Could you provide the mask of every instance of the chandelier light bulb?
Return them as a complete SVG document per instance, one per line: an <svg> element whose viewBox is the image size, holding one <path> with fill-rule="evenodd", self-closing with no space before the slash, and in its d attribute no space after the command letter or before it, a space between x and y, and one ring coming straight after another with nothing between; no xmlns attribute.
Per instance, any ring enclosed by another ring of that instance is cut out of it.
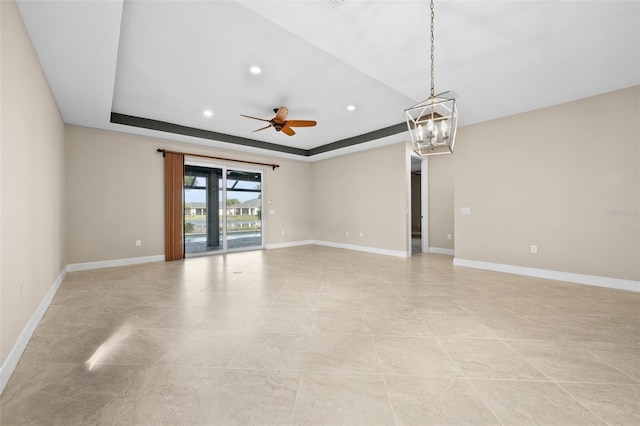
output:
<svg viewBox="0 0 640 426"><path fill-rule="evenodd" d="M418 125L417 130L417 137L418 141L423 141L424 139L424 133L422 125Z"/></svg>

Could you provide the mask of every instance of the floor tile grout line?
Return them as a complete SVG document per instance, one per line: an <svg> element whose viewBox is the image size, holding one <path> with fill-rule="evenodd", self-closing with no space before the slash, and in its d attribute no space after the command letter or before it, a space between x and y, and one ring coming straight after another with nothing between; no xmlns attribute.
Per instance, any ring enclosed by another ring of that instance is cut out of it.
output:
<svg viewBox="0 0 640 426"><path fill-rule="evenodd" d="M550 380L548 381L557 382L584 383L605 383L603 382L578 381L562 380L557 380L552 378L539 368L531 361L521 354L509 343L511 340L524 341L540 341L540 339L505 339L499 338L503 343L523 359L542 374ZM640 381L639 381L622 371L615 367L600 359L596 358L595 360L615 370L630 379L636 383L618 382L610 382L613 384L636 384L640 385Z"/></svg>
<svg viewBox="0 0 640 426"><path fill-rule="evenodd" d="M523 355L518 352L513 346L501 339L500 339L503 343L524 360L546 377L548 378L551 383L565 393L571 398L593 415L604 423L608 425L609 423L607 422L586 406L583 404L576 398L568 392L554 380L543 371L537 367L529 360Z"/></svg>
<svg viewBox="0 0 640 426"><path fill-rule="evenodd" d="M613 369L617 371L623 375L636 382L633 384L639 384L640 386L640 380L637 379L623 371L606 361L601 359L598 357L594 357L597 361L602 363Z"/></svg>
<svg viewBox="0 0 640 426"><path fill-rule="evenodd" d="M371 334L371 340L373 344L374 350L376 354L376 359L378 360L378 364L387 396L388 401L390 406L395 425L397 426L399 423L399 419L395 411L394 405L389 391L388 386L384 372L382 368L382 363L377 347L374 336Z"/></svg>
<svg viewBox="0 0 640 426"><path fill-rule="evenodd" d="M436 342L440 348L445 354L453 365L455 365L461 374L463 378L473 391L480 399L485 406L498 422L501 425L505 426L500 419L480 393L468 378L460 366L453 358L446 349L442 343L439 338L434 338ZM420 316L418 315L420 318L420 320L424 322Z"/></svg>
<svg viewBox="0 0 640 426"><path fill-rule="evenodd" d="M560 380L555 380L552 382L559 384L577 384L596 385L619 386L623 386L636 387L640 388L640 383L636 383L614 382L606 382L584 381Z"/></svg>
<svg viewBox="0 0 640 426"><path fill-rule="evenodd" d="M400 281L409 282L413 282L422 272L427 272L427 264L416 264L417 265L410 270L414 272L407 273L398 268L395 271L401 276ZM635 382L631 383L610 383L613 385L619 385L632 387L633 386L637 386L635 381L637 380L625 372L603 360L599 356L593 355L591 356L593 357L603 364L600 365L609 367L621 373L625 377L629 377ZM497 336L490 341L501 341L501 343L506 344L511 350L515 352L528 363L532 365L532 367L541 372L543 377L548 377L527 359L517 352L510 344L510 342L518 339L511 339L509 343ZM279 331L259 330L242 330L243 334L239 336L245 336L250 333L285 334L290 334L292 331ZM446 336L433 336L433 332L431 336L399 336L394 333L385 335L400 337L416 337L435 338L436 340L441 346L445 344L445 340ZM322 297L322 293L319 291L315 293L316 299L316 306L312 319L312 328L310 331L303 333L295 333L298 334L306 334L310 336L312 332L313 326L318 309L318 300ZM181 328L176 329L172 327L160 327L169 329L180 330L183 335L187 335L195 330L200 329L200 325L206 320L202 320L202 322L195 326L183 329ZM490 381L488 380L499 381L503 379L483 379L481 378L475 379L467 377L463 373L463 378L457 378L479 386L481 380ZM523 312L519 312L515 307L507 313L519 318L535 319L535 316L529 315L523 315ZM252 288L256 290L256 287L250 287L255 284L253 283L245 285L242 292L234 292L232 298L237 298L239 294L250 294ZM564 388L566 383L592 383L590 382L555 381L551 380L551 382L562 388L565 393L572 394ZM345 264L344 271L341 270L342 267L338 268L331 269L332 277L339 277L341 273L347 273L348 269ZM296 270L304 270L304 266L299 266L306 261L306 264L316 263L318 262L311 262L308 258L312 257L308 254L304 256L303 262L298 262L297 265ZM354 268L359 271L367 271L367 267L363 261L349 269L353 272ZM357 375L362 374L371 375L371 373L340 372L332 371L328 371L323 374L346 374ZM364 316L368 320L374 316L376 311L366 310L358 311L357 312L364 312ZM450 280L453 284L453 278L447 277L450 273L445 270L448 268L441 267L443 279L441 280ZM323 264L327 265L331 263L331 256L320 256ZM376 296L385 298L389 295L384 292L380 294L374 294L373 293L367 297L375 298ZM370 333L349 333L352 334L358 334L369 335L374 341L375 346L375 336L378 334ZM177 305L169 305L163 307L175 309L184 309L183 306ZM416 314L416 309L409 305L409 310L421 320L420 315ZM156 328L158 327L148 327L147 324L141 324L141 327L131 327L139 329ZM282 286L273 294L283 294L284 286ZM617 332L624 338L623 330L612 329L612 331ZM274 305L275 298L267 307L267 311L271 309ZM240 333L240 330L230 330L232 329L224 331L230 333ZM476 312L479 312L476 310L472 310L467 313L470 314L474 314L477 318ZM401 297L406 301L409 296L404 293ZM626 366L626 359L622 359L620 365ZM307 341L307 350L305 353L305 360L308 353L309 345ZM262 371L285 370L283 369L266 369ZM219 368L228 371L236 371L229 368L223 368ZM455 301L458 296L452 294L451 296ZM307 370L303 368L300 374L304 374ZM265 309L261 307L260 312L264 314ZM382 374L386 386L386 375ZM362 288L360 288L360 283L359 286L360 294L363 295ZM270 285L269 289L275 289L277 285L274 287ZM514 285L509 286L515 289L518 286ZM370 288L376 292L376 286ZM199 294L204 294L206 290L202 290ZM292 279L292 272L287 279ZM205 330L214 331L215 329L202 329ZM389 390L387 387L387 394L389 399ZM321 334L336 334L334 333L318 333ZM481 316L481 323L484 323L484 320ZM595 384L603 384L599 382L592 382ZM545 380L540 380L540 382L548 382ZM458 339L455 337L449 337L452 339ZM474 386L474 392L478 392ZM445 353L449 354L444 347ZM522 382L527 380L516 380ZM497 290L499 286L492 286L495 287ZM394 421L397 421L394 414ZM357 273L355 277L360 277ZM358 278L356 278L356 283L358 283ZM300 380L298 380L298 387L300 383ZM529 339L519 339L522 340L531 340ZM480 339L484 341L488 339ZM254 369L249 369L247 370L251 371ZM454 360L454 364L457 365L457 364ZM147 367L147 364L142 366ZM421 376L413 376L416 377L423 377ZM288 270L295 270L292 268ZM423 295L428 297L430 295ZM327 272L325 269L325 275ZM422 324L426 327L426 324ZM342 332L337 334L343 334ZM457 368L460 368L459 364ZM189 296L194 297L195 295ZM297 392L296 397L297 399Z"/></svg>
<svg viewBox="0 0 640 426"><path fill-rule="evenodd" d="M127 396L124 391L117 395L114 395L108 402L101 407L91 416L90 415L90 419L98 419L103 411L114 401L118 398L125 397Z"/></svg>
<svg viewBox="0 0 640 426"><path fill-rule="evenodd" d="M543 371L539 368L531 361L518 351L506 340L498 336L498 340L513 352L521 358L528 364L545 377L550 381L553 382L553 379Z"/></svg>
<svg viewBox="0 0 640 426"><path fill-rule="evenodd" d="M418 313L412 306L412 310L414 314L423 325L429 332L431 337L434 337L435 339L435 335L433 331L426 323L420 315L419 311Z"/></svg>
<svg viewBox="0 0 640 426"><path fill-rule="evenodd" d="M553 381L553 384L563 392L593 415L604 423L608 425L611 425L609 424L611 423L607 422L579 400L569 392L557 383Z"/></svg>
<svg viewBox="0 0 640 426"><path fill-rule="evenodd" d="M299 394L300 394L300 388L302 381L308 356L311 343L311 338L313 331L315 323L315 319L318 311L317 308L319 301L320 295L319 291L316 297L316 308L314 311L310 328L307 334L307 345L304 356L304 359L302 363L302 368L299 376L298 381L293 407L291 412L290 425L293 425L293 420L295 413L296 408Z"/></svg>

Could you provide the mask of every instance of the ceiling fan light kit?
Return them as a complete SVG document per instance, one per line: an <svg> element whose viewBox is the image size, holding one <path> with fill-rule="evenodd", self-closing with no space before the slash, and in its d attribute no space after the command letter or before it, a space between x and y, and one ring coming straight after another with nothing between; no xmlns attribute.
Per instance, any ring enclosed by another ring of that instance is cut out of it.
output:
<svg viewBox="0 0 640 426"><path fill-rule="evenodd" d="M431 65L431 94L429 98L405 110L405 116L414 151L421 157L442 154L449 154L453 152L458 120L458 115L455 97L448 91L435 96L434 71L434 0L430 1L431 15L430 31Z"/></svg>

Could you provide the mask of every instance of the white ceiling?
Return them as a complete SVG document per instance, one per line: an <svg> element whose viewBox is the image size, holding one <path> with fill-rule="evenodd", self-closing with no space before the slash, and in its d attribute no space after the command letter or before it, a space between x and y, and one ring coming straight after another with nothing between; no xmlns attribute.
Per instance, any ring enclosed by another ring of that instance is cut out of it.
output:
<svg viewBox="0 0 640 426"><path fill-rule="evenodd" d="M20 10L66 123L304 159L308 157L110 123L112 112L307 150L402 123L403 110L429 96L429 6L427 1L323 0L295 1L42 1L18 0ZM640 84L640 1L450 1L440 0L436 2L436 93L451 89L458 97L460 124L464 126ZM274 108L288 106L290 119L317 119L317 128L298 128L293 138L269 129L253 134L263 123L240 117L240 113L270 119ZM312 160L405 139L407 134L400 134L313 156ZM256 76L248 71L255 64L264 71ZM205 108L215 112L212 118L203 117ZM352 113L345 109L350 103L357 107Z"/></svg>

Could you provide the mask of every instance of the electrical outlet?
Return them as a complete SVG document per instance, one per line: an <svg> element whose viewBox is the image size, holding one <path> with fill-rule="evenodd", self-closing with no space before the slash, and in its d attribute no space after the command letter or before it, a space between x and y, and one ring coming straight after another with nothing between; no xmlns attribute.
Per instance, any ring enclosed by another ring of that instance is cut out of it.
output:
<svg viewBox="0 0 640 426"><path fill-rule="evenodd" d="M345 234L346 237L348 237L350 233L348 232L350 231L346 231Z"/></svg>
<svg viewBox="0 0 640 426"><path fill-rule="evenodd" d="M534 254L537 254L538 250L537 245L531 245L530 248L530 252Z"/></svg>
<svg viewBox="0 0 640 426"><path fill-rule="evenodd" d="M142 244L141 240L136 240L135 243L136 247L140 247Z"/></svg>
<svg viewBox="0 0 640 426"><path fill-rule="evenodd" d="M281 235L285 235L285 230L281 230Z"/></svg>
<svg viewBox="0 0 640 426"><path fill-rule="evenodd" d="M360 232L359 235L359 237L363 237L363 232Z"/></svg>
<svg viewBox="0 0 640 426"><path fill-rule="evenodd" d="M452 239L452 235L451 234L447 234L447 239L450 240Z"/></svg>

